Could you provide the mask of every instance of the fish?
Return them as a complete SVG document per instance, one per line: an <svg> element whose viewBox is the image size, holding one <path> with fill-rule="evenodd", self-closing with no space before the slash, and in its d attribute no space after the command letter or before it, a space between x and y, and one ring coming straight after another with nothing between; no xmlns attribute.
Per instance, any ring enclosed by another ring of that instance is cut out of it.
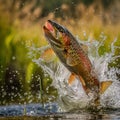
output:
<svg viewBox="0 0 120 120"><path fill-rule="evenodd" d="M43 27L44 34L47 40L51 47L50 50L48 50L46 51L51 51L51 49L52 49L61 62L71 73L71 74L68 80L68 84L72 84L76 77L79 79L82 85L83 89L88 96L90 92L95 93L95 98L94 102L95 104L99 104L99 98L100 94L103 94L106 90L112 83L112 81L111 80L105 81L100 82L98 77L92 64L87 54L83 48L81 43L78 42L78 41L72 34L68 29L54 21L48 19ZM50 52L47 53L50 54Z"/></svg>

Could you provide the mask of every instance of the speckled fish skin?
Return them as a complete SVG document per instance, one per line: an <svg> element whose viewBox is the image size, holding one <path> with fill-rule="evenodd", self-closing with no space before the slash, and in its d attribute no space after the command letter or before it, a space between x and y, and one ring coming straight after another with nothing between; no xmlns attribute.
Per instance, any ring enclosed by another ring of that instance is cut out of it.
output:
<svg viewBox="0 0 120 120"><path fill-rule="evenodd" d="M64 27L53 21L50 20L49 19L43 27L44 33L47 40L50 44L53 50L63 64L71 73L69 80L68 78L68 83L70 84L74 81L76 76L78 77L86 94L89 95L91 95L88 93L93 93L94 97L93 101L90 101L96 106L100 105L100 94L104 93L107 88L112 84L112 81L105 81L99 82L98 78L91 63L91 62L83 49L82 44L80 44L72 34Z"/></svg>

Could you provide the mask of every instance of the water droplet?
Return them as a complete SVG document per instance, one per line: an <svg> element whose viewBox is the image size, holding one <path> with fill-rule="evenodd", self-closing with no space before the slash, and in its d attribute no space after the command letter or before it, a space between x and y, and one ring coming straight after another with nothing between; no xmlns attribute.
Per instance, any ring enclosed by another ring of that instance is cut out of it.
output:
<svg viewBox="0 0 120 120"><path fill-rule="evenodd" d="M13 55L12 60L15 60L17 58L14 56Z"/></svg>

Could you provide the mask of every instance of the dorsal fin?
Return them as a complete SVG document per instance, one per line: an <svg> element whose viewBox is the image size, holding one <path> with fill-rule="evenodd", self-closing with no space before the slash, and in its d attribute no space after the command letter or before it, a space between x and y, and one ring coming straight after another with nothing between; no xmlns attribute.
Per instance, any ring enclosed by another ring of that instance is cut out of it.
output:
<svg viewBox="0 0 120 120"><path fill-rule="evenodd" d="M88 46L86 45L80 44L81 48L82 48L86 55L88 55Z"/></svg>

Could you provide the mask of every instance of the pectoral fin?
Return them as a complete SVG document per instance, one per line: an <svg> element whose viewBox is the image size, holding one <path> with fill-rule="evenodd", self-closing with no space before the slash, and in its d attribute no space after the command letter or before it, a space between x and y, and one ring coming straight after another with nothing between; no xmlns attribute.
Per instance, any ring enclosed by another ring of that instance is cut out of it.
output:
<svg viewBox="0 0 120 120"><path fill-rule="evenodd" d="M74 66L78 64L74 59L73 57L72 59L72 57L68 55L67 58L66 63L70 66Z"/></svg>
<svg viewBox="0 0 120 120"><path fill-rule="evenodd" d="M41 58L46 62L50 62L51 61L56 57L54 51L51 49L53 48L49 48L47 49L41 54Z"/></svg>
<svg viewBox="0 0 120 120"><path fill-rule="evenodd" d="M103 94L108 87L112 84L112 81L104 81L100 83L100 93Z"/></svg>

